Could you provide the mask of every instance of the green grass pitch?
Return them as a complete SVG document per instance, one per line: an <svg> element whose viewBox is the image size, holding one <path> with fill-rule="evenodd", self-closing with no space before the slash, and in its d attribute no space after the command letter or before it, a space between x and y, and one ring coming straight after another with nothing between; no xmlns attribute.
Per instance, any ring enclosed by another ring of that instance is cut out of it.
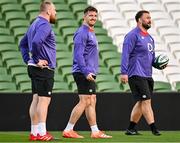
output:
<svg viewBox="0 0 180 143"><path fill-rule="evenodd" d="M55 138L56 139L50 142L69 143L120 143L124 142L143 143L154 143L167 142L165 143L173 142L180 143L180 131L164 131L160 132L163 134L160 136L156 136L152 135L150 131L141 131L139 132L143 134L142 135L134 136L128 136L123 133L125 132L119 131L107 131L106 133L113 136L113 138L111 139L91 139L90 136L90 132L88 131L81 131L77 132L79 133L85 137L84 139L72 139L64 138L60 135L62 135L62 132L56 132L49 132L54 135ZM29 136L29 132L12 132L8 131L10 132L0 132L0 142L14 142L12 143L18 142L16 143L23 142L29 142L28 138Z"/></svg>

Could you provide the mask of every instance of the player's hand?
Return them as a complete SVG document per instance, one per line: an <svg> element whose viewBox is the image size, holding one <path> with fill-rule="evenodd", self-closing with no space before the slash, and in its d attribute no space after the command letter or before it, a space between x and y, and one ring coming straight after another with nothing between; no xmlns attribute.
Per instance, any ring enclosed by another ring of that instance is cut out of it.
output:
<svg viewBox="0 0 180 143"><path fill-rule="evenodd" d="M47 67L48 66L48 62L45 60L39 60L39 62L37 64L38 67L43 68Z"/></svg>
<svg viewBox="0 0 180 143"><path fill-rule="evenodd" d="M120 81L124 84L126 84L128 81L128 75L120 75Z"/></svg>
<svg viewBox="0 0 180 143"><path fill-rule="evenodd" d="M87 78L87 80L91 81L95 81L94 77L92 76L96 76L92 73L89 73L86 78Z"/></svg>

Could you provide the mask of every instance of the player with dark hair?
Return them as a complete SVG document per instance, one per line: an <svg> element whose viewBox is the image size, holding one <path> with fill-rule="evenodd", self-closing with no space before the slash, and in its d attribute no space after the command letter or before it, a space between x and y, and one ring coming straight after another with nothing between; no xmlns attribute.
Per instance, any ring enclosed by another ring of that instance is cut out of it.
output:
<svg viewBox="0 0 180 143"><path fill-rule="evenodd" d="M41 3L40 8L40 14L30 26L27 32L22 39L19 46L21 51L24 62L28 65L28 73L32 83L32 89L33 97L29 112L31 120L31 133L29 139L32 141L38 140L41 141L48 141L53 139L53 136L48 133L46 129L46 121L49 103L50 103L52 94L52 90L54 82L54 70L56 66L56 49L55 36L53 30L52 32L51 23L54 24L56 20L56 10L54 5L50 0L46 0Z"/></svg>
<svg viewBox="0 0 180 143"><path fill-rule="evenodd" d="M157 128L156 129L153 111L151 105L151 97L153 93L153 90L154 82L152 78L152 70L153 62L155 58L154 44L154 40L147 31L151 26L151 19L150 14L148 11L142 10L136 13L135 19L137 23L137 27L136 27L127 34L124 39L122 55L121 72L120 79L123 84L127 83L128 81L133 96L135 101L135 104L132 110L131 114L129 127L127 129L125 134L128 135L137 135L139 134L136 129L135 127L136 125L139 121L142 116L143 115L151 129L153 134L157 136L161 135Z"/></svg>
<svg viewBox="0 0 180 143"><path fill-rule="evenodd" d="M97 123L96 120L96 109L95 111L96 103L96 92L95 83L96 75L98 71L98 45L96 37L94 31L94 24L96 23L97 17L97 9L91 6L88 6L84 11L83 23L81 27L77 29L77 30L74 35L73 42L74 40L74 48L73 65L72 70L74 79L77 85L79 97L79 102L74 108L71 113L71 115L68 123L66 127L63 132L63 137L68 138L85 138L76 132L72 129L84 111L92 131L91 136L93 138L111 138L111 136L107 135L98 129Z"/></svg>

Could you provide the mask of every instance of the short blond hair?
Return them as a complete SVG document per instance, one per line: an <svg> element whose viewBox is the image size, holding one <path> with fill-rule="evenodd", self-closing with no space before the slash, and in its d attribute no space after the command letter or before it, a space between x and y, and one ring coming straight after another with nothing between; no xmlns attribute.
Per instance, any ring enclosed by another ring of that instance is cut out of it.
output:
<svg viewBox="0 0 180 143"><path fill-rule="evenodd" d="M50 0L43 0L41 3L40 8L40 12L44 12L48 9L46 8L52 4L52 1Z"/></svg>

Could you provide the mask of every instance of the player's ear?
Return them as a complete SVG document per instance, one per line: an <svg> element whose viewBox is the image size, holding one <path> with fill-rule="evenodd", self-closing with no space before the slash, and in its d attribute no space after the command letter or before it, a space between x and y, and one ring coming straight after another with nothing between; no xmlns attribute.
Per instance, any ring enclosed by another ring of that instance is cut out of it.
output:
<svg viewBox="0 0 180 143"><path fill-rule="evenodd" d="M139 17L139 22L142 23L142 21Z"/></svg>
<svg viewBox="0 0 180 143"><path fill-rule="evenodd" d="M47 14L50 15L50 10L47 10Z"/></svg>

